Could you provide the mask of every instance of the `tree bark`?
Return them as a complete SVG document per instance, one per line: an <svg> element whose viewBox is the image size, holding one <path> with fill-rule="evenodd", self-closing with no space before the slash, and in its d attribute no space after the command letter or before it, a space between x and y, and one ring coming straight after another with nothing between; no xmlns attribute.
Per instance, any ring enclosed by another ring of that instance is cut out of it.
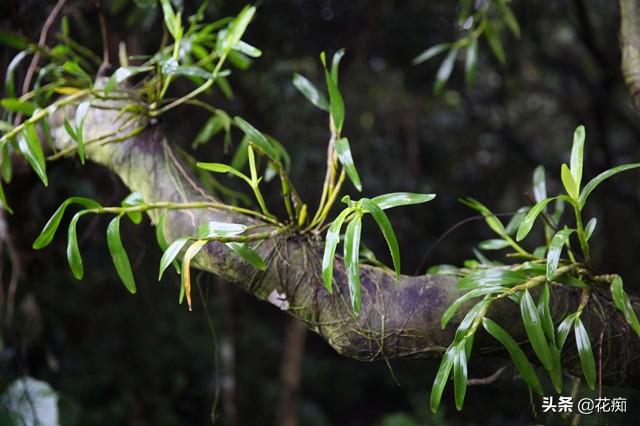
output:
<svg viewBox="0 0 640 426"><path fill-rule="evenodd" d="M463 307L443 331L440 326L440 318L448 306L462 294L456 287L456 277L442 275L402 276L396 281L395 275L377 267L362 265L360 271L362 286L362 309L358 317L351 311L344 265L338 256L334 264L335 290L331 295L324 288L321 276L322 239L319 235L291 233L253 244L254 248L269 265L267 271L258 271L228 249L223 243L211 242L197 255L193 266L220 276L262 300L267 301L303 321L308 328L321 336L341 355L365 361L393 358L439 357L452 340L458 324L467 310ZM147 203L159 202L218 201L203 190L174 154L159 125L149 124L147 129L137 136L120 142L87 146L88 158L107 167L117 174L129 189L139 192ZM640 339L627 325L623 317L612 305L606 288L595 288L582 317L594 346L600 333L604 331L602 367L604 383L637 385L640 381L640 368L636 358L640 352ZM180 237L194 235L201 224L211 221L263 225L260 232L273 228L249 216L217 209L168 210L163 231L166 239L170 242ZM117 118L118 108L107 109L102 101L94 101L85 125L85 140L91 140L113 131L124 118ZM492 304L488 315L504 327L519 341L526 341L518 306L510 300L503 299ZM566 286L552 285L552 313L556 322L562 320L567 313L574 312L580 300L580 291ZM474 344L476 354L501 354L497 342L480 330ZM73 145L58 118L51 119L54 138L60 147ZM581 371L577 357L570 353L563 356L570 371ZM152 222L157 223L160 211L150 213ZM71 107L66 115L73 116Z"/></svg>

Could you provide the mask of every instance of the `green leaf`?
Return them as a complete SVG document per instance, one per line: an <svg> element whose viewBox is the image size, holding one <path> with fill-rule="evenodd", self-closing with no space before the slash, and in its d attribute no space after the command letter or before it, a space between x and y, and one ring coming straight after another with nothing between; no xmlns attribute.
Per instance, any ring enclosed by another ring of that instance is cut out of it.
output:
<svg viewBox="0 0 640 426"><path fill-rule="evenodd" d="M68 230L67 255L67 259L73 274L76 279L81 280L83 277L84 272L82 260L79 249L77 235L77 225L79 218L88 212L86 211L80 211L73 216L70 222Z"/></svg>
<svg viewBox="0 0 640 426"><path fill-rule="evenodd" d="M506 63L506 57L502 43L496 27L488 20L484 29L484 34L490 48L494 55L502 65Z"/></svg>
<svg viewBox="0 0 640 426"><path fill-rule="evenodd" d="M333 264L336 248L340 238L340 231L345 218L354 210L350 208L347 208L340 213L330 226L327 232L323 257L322 268L323 279L325 286L329 293L332 293L333 269Z"/></svg>
<svg viewBox="0 0 640 426"><path fill-rule="evenodd" d="M504 22L514 35L515 37L520 38L520 27L517 20L514 15L511 9L507 4L505 0L499 0L495 2L495 3L500 14Z"/></svg>
<svg viewBox="0 0 640 426"><path fill-rule="evenodd" d="M236 236L246 231L247 227L246 225L223 222L210 221L200 226L198 230L198 239L209 239L217 237L227 237Z"/></svg>
<svg viewBox="0 0 640 426"><path fill-rule="evenodd" d="M590 389L595 389L595 377L596 379L595 362L594 357L590 341L586 330L580 318L576 318L574 325L574 329L577 348L586 382Z"/></svg>
<svg viewBox="0 0 640 426"><path fill-rule="evenodd" d="M160 214L156 224L155 222L155 233L157 242L159 247L164 251L169 245L165 238L164 231L164 226L166 219L167 214L167 210L163 210Z"/></svg>
<svg viewBox="0 0 640 426"><path fill-rule="evenodd" d="M462 410L463 405L466 392L468 375L467 368L467 360L463 341L455 346L454 353L453 375L454 377L454 388L455 404L458 411Z"/></svg>
<svg viewBox="0 0 640 426"><path fill-rule="evenodd" d="M330 114L332 118L334 127L339 135L344 124L345 114L345 107L343 99L338 87L338 83L334 79L327 68L324 52L321 53L321 60L325 69L325 78L329 96L329 106Z"/></svg>
<svg viewBox="0 0 640 426"><path fill-rule="evenodd" d="M564 187L568 195L575 200L578 200L579 194L579 189L569 168L565 163L561 167L561 179Z"/></svg>
<svg viewBox="0 0 640 426"><path fill-rule="evenodd" d="M433 89L435 95L439 94L442 90L448 81L453 70L459 49L453 47L442 62L438 70L434 84Z"/></svg>
<svg viewBox="0 0 640 426"><path fill-rule="evenodd" d="M579 201L579 205L582 210L591 192L599 185L604 181L609 178L621 172L633 169L640 167L640 163L632 163L618 166L601 173L594 178L585 185L580 196Z"/></svg>
<svg viewBox="0 0 640 426"><path fill-rule="evenodd" d="M72 61L68 61L63 64L64 71L77 77L84 81L89 85L93 84L93 80L89 74L84 70L80 66L77 62Z"/></svg>
<svg viewBox="0 0 640 426"><path fill-rule="evenodd" d="M175 40L179 40L182 36L183 31L181 24L181 13L176 14L174 11L170 0L159 0L162 8L164 19L165 24L169 32Z"/></svg>
<svg viewBox="0 0 640 426"><path fill-rule="evenodd" d="M382 195L370 199L379 206L383 210L395 207L408 205L419 204L433 200L437 196L434 194L425 194L402 192L395 192Z"/></svg>
<svg viewBox="0 0 640 426"><path fill-rule="evenodd" d="M412 65L417 65L422 63L430 59L447 50L451 45L450 43L442 43L430 47L421 53L412 60Z"/></svg>
<svg viewBox="0 0 640 426"><path fill-rule="evenodd" d="M478 247L482 250L487 250L485 251L494 250L500 250L506 248L510 246L510 243L502 239L489 239L491 240L486 240L480 243L479 243Z"/></svg>
<svg viewBox="0 0 640 426"><path fill-rule="evenodd" d="M247 5L230 24L222 43L222 48L227 51L235 47L239 43L254 15L257 9L253 6Z"/></svg>
<svg viewBox="0 0 640 426"><path fill-rule="evenodd" d="M462 305L473 298L484 296L491 293L498 293L504 290L504 287L499 286L495 285L485 286L476 288L469 291L455 300L446 310L442 316L441 321L441 328L444 329L452 318Z"/></svg>
<svg viewBox="0 0 640 426"><path fill-rule="evenodd" d="M533 177L533 190L534 198L537 203L547 198L547 192L545 174L545 168L541 165L534 170Z"/></svg>
<svg viewBox="0 0 640 426"><path fill-rule="evenodd" d="M493 321L486 317L482 319L485 330L500 342L507 350L515 367L527 385L537 393L543 396L543 389L533 367L525 354L514 339L509 334L509 333Z"/></svg>
<svg viewBox="0 0 640 426"><path fill-rule="evenodd" d="M268 265L264 261L254 250L245 243L233 242L229 242L225 244L242 258L252 265L255 268L263 271L267 269Z"/></svg>
<svg viewBox="0 0 640 426"><path fill-rule="evenodd" d="M549 203L555 199L555 198L547 198L539 201L531 208L522 221L518 229L516 236L516 241L521 241L528 235L532 228L535 221L540 214L546 207Z"/></svg>
<svg viewBox="0 0 640 426"><path fill-rule="evenodd" d="M13 211L8 204L2 183L1 179L0 182L0 202L2 206L2 208L9 212L11 214L13 214Z"/></svg>
<svg viewBox="0 0 640 426"><path fill-rule="evenodd" d="M476 74L477 70L478 50L478 40L474 37L471 41L469 45L466 50L465 65L465 77L467 85L472 85L475 79Z"/></svg>
<svg viewBox="0 0 640 426"><path fill-rule="evenodd" d="M488 226L495 232L499 235L504 237L507 233L505 228L501 221L484 205L478 201L472 198L468 197L469 198L460 199L460 202L468 206L477 211L483 215Z"/></svg>
<svg viewBox="0 0 640 426"><path fill-rule="evenodd" d="M358 214L348 225L345 233L344 250L344 257L352 308L355 314L359 314L361 307L361 289L359 263L359 251L361 235L361 218Z"/></svg>
<svg viewBox="0 0 640 426"><path fill-rule="evenodd" d="M160 281L166 268L173 262L184 246L190 239L189 237L182 237L172 242L164 252L162 257L160 261L160 265L158 279Z"/></svg>
<svg viewBox="0 0 640 426"><path fill-rule="evenodd" d="M539 300L537 309L540 317L542 321L543 328L546 334L549 341L553 345L555 345L555 330L552 316L550 310L550 296L549 283L545 283L542 288L541 294Z"/></svg>
<svg viewBox="0 0 640 426"><path fill-rule="evenodd" d="M339 160L345 169L351 181L358 190L362 192L362 185L357 171L354 164L348 140L347 138L341 138L336 142L335 147Z"/></svg>
<svg viewBox="0 0 640 426"><path fill-rule="evenodd" d="M234 49L250 57L255 58L262 56L262 51L254 46L241 40L234 46Z"/></svg>
<svg viewBox="0 0 640 426"><path fill-rule="evenodd" d="M557 269L563 247L566 243L570 236L575 231L565 227L557 232L553 237L549 246L546 265L547 265L546 272L546 277L549 282L553 277Z"/></svg>
<svg viewBox="0 0 640 426"><path fill-rule="evenodd" d="M205 170L217 173L230 173L233 175L242 179L250 185L253 183L250 178L241 172L228 165L220 163L207 163L197 162L196 166Z"/></svg>
<svg viewBox="0 0 640 426"><path fill-rule="evenodd" d="M120 203L124 207L135 207L143 205L144 201L141 194L138 192L132 192ZM139 224L142 220L142 211L132 211L126 213L130 220L135 224Z"/></svg>
<svg viewBox="0 0 640 426"><path fill-rule="evenodd" d="M241 130L246 134L250 141L262 151L269 157L273 160L279 160L280 156L278 152L272 145L268 140L266 136L259 131L249 123L240 117L236 116L234 119L236 123Z"/></svg>
<svg viewBox="0 0 640 426"><path fill-rule="evenodd" d="M34 242L32 246L33 249L42 249L50 244L58 228L67 207L71 204L78 204L88 209L96 209L101 207L101 205L95 201L88 198L80 197L71 197L64 201L53 214L47 222L39 235Z"/></svg>
<svg viewBox="0 0 640 426"><path fill-rule="evenodd" d="M318 91L316 87L306 78L299 74L295 73L292 81L294 86L315 106L320 109L329 112L329 103L324 95Z"/></svg>
<svg viewBox="0 0 640 426"><path fill-rule="evenodd" d="M46 172L46 163L40 142L33 124L27 124L24 131L18 135L18 145L21 152L30 164L45 186L48 186L48 180Z"/></svg>
<svg viewBox="0 0 640 426"><path fill-rule="evenodd" d="M122 216L118 214L109 224L107 230L107 241L109 250L116 270L125 287L130 293L135 294L136 292L136 286L128 256L123 246L120 234L120 220Z"/></svg>
<svg viewBox="0 0 640 426"><path fill-rule="evenodd" d="M509 235L514 235L522 222L525 216L529 210L529 207L520 207L517 211L512 217L508 223L506 227L506 233Z"/></svg>
<svg viewBox="0 0 640 426"><path fill-rule="evenodd" d="M75 123L75 140L77 144L77 148L79 157L82 164L84 164L85 158L84 131L84 125L90 106L90 101L84 101L78 105L76 110Z"/></svg>
<svg viewBox="0 0 640 426"><path fill-rule="evenodd" d="M225 122L224 117L220 114L213 114L207 121L195 138L192 144L192 148L195 148L202 144L207 142L223 129L225 128Z"/></svg>
<svg viewBox="0 0 640 426"><path fill-rule="evenodd" d="M623 288L623 279L619 276L615 276L611 284L611 290L612 298L616 307L624 314L625 318L634 331L640 336L640 322L639 322L633 307L626 293Z"/></svg>
<svg viewBox="0 0 640 426"><path fill-rule="evenodd" d="M583 165L585 134L585 127L581 125L576 128L574 133L570 164L570 169L573 179L579 192L583 170Z"/></svg>
<svg viewBox="0 0 640 426"><path fill-rule="evenodd" d="M521 271L516 271L500 268L493 268L489 269L484 269L469 274L457 282L457 287L461 290L469 290L477 287L492 286L505 286L507 287L523 283L529 279L528 275Z"/></svg>
<svg viewBox="0 0 640 426"><path fill-rule="evenodd" d="M570 331L577 316L575 312L571 314L567 315L563 321L558 325L557 330L557 337L556 341L558 350L562 350L567 338Z"/></svg>
<svg viewBox="0 0 640 426"><path fill-rule="evenodd" d="M585 241L587 241L588 242L593 234L593 233L596 228L597 224L597 219L595 218L591 218L585 227Z"/></svg>
<svg viewBox="0 0 640 426"><path fill-rule="evenodd" d="M401 264L399 247L395 233L387 216L380 207L369 199L364 198L360 201L363 208L372 215L381 230L389 248L391 254L396 275L396 279L398 279L401 271Z"/></svg>
<svg viewBox="0 0 640 426"><path fill-rule="evenodd" d="M6 71L5 82L5 92L7 97L12 98L16 97L15 78L15 70L20 64L30 53L29 51L23 50L16 55L10 62L8 66Z"/></svg>
<svg viewBox="0 0 640 426"><path fill-rule="evenodd" d="M38 107L34 103L26 101L22 101L16 98L5 98L0 101L0 106L5 109L13 112L17 112L22 113L26 115L31 116Z"/></svg>
<svg viewBox="0 0 640 426"><path fill-rule="evenodd" d="M442 359L432 387L430 398L430 408L433 413L436 413L440 405L442 395L453 366L455 353L454 346L450 346L444 355Z"/></svg>
<svg viewBox="0 0 640 426"><path fill-rule="evenodd" d="M339 66L342 59L345 54L345 50L346 49L342 48L337 50L334 54L332 59L331 74L332 78L336 84L337 85L339 81Z"/></svg>
<svg viewBox="0 0 640 426"><path fill-rule="evenodd" d="M538 358L547 370L552 370L552 358L542 325L542 322L538 314L537 310L529 292L525 290L522 295L520 305L522 317L526 332L532 347Z"/></svg>

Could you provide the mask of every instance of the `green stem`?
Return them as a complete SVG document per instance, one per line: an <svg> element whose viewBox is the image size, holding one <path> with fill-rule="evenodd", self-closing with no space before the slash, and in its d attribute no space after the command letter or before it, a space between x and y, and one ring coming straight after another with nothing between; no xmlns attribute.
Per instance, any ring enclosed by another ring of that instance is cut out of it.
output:
<svg viewBox="0 0 640 426"><path fill-rule="evenodd" d="M586 237L582 219L580 210L574 207L575 214L576 220L577 232L580 245L584 256L585 264L588 265L590 264L590 251L588 243L586 240Z"/></svg>
<svg viewBox="0 0 640 426"><path fill-rule="evenodd" d="M49 114L51 110L55 110L62 106L69 104L82 97L90 93L90 89L86 89L60 99L48 107L38 111L28 119L23 122L4 135L0 139L0 144L4 144L10 139L16 136L21 131L22 131L27 124L34 124Z"/></svg>
<svg viewBox="0 0 640 426"><path fill-rule="evenodd" d="M165 202L156 202L158 203L143 204L135 206L125 207L102 207L88 210L92 213L100 214L107 213L117 214L135 212L144 212L156 209L169 209L173 210L194 209L203 209L207 208L230 211L253 216L277 226L281 227L285 226L273 218L249 209L212 202L189 202L185 203Z"/></svg>

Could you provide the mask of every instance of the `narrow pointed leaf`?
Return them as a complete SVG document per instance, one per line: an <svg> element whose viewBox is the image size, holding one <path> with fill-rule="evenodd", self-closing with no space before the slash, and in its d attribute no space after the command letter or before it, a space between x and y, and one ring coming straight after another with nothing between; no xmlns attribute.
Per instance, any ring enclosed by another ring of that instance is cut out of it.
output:
<svg viewBox="0 0 640 426"><path fill-rule="evenodd" d="M449 43L442 43L430 47L421 53L412 60L412 65L417 65L422 63L430 59L447 50L452 45Z"/></svg>
<svg viewBox="0 0 640 426"><path fill-rule="evenodd" d="M546 185L545 170L543 166L539 166L534 170L533 179L533 192L536 203L541 201L547 198L547 190Z"/></svg>
<svg viewBox="0 0 640 426"><path fill-rule="evenodd" d="M383 210L395 207L408 205L419 204L433 200L437 196L434 194L425 194L402 192L395 192L382 195L370 199Z"/></svg>
<svg viewBox="0 0 640 426"><path fill-rule="evenodd" d="M516 236L516 241L521 241L528 235L532 228L535 221L540 214L550 202L556 198L547 198L538 202L531 208L522 221L518 229Z"/></svg>
<svg viewBox="0 0 640 426"><path fill-rule="evenodd" d="M77 232L77 224L80 217L87 213L84 211L80 211L74 215L70 222L68 230L67 255L67 259L73 274L76 279L81 280L83 277L84 272L83 265L78 243Z"/></svg>
<svg viewBox="0 0 640 426"><path fill-rule="evenodd" d="M499 341L507 350L515 367L527 385L534 391L540 395L544 394L543 393L542 387L533 367L523 350L519 346L515 340L510 336L508 332L501 327L496 323L488 318L483 318L483 325L486 331Z"/></svg>
<svg viewBox="0 0 640 426"><path fill-rule="evenodd" d="M452 303L448 307L442 316L441 321L441 328L444 329L452 318L462 305L473 298L487 295L487 294L500 292L504 290L504 287L498 286L486 286L484 287L479 287L471 290L467 292L463 295L458 298Z"/></svg>
<svg viewBox="0 0 640 426"><path fill-rule="evenodd" d="M357 215L348 225L346 230L344 246L344 258L352 307L355 314L359 314L361 307L361 289L359 261L359 253L361 233L361 218Z"/></svg>
<svg viewBox="0 0 640 426"><path fill-rule="evenodd" d="M262 151L269 157L273 160L278 160L280 156L277 149L275 149L269 141L267 137L245 120L240 117L236 116L234 119L235 122L242 131L246 134L250 141Z"/></svg>
<svg viewBox="0 0 640 426"><path fill-rule="evenodd" d="M574 322L576 318L576 314L572 313L567 316L557 327L557 337L556 341L558 350L562 350L568 336L568 335L572 328Z"/></svg>
<svg viewBox="0 0 640 426"><path fill-rule="evenodd" d="M574 230L565 227L557 232L552 238L547 255L546 279L550 281L555 273L559 262L562 250L565 244Z"/></svg>
<svg viewBox="0 0 640 426"><path fill-rule="evenodd" d="M455 345L453 370L454 382L454 393L456 409L459 411L462 409L466 392L468 375L467 366L467 360L464 345L462 344Z"/></svg>
<svg viewBox="0 0 640 426"><path fill-rule="evenodd" d="M320 109L329 112L329 103L324 95L318 91L318 89L305 77L301 75L296 73L293 78L293 85L315 106Z"/></svg>
<svg viewBox="0 0 640 426"><path fill-rule="evenodd" d="M84 164L85 158L84 131L84 126L86 119L90 106L90 101L84 101L78 105L76 110L75 123L75 140L77 144L77 149L80 160L82 164Z"/></svg>
<svg viewBox="0 0 640 426"><path fill-rule="evenodd" d="M227 237L239 235L246 231L247 225L224 222L210 221L200 226L198 230L198 239L208 239L218 237Z"/></svg>
<svg viewBox="0 0 640 426"><path fill-rule="evenodd" d="M325 240L325 245L323 257L322 268L323 279L325 287L330 293L332 292L333 270L333 264L336 248L340 238L340 230L345 219L353 210L348 208L342 211L332 223L329 228Z"/></svg>
<svg viewBox="0 0 640 426"><path fill-rule="evenodd" d="M144 201L141 194L138 192L133 192L127 196L121 203L122 207L135 207L143 205ZM139 224L142 220L142 211L132 211L127 213L127 215L131 221L135 224Z"/></svg>
<svg viewBox="0 0 640 426"><path fill-rule="evenodd" d="M576 128L574 134L570 162L570 170L577 188L579 190L581 182L583 170L584 145L585 141L585 127L581 125Z"/></svg>
<svg viewBox="0 0 640 426"><path fill-rule="evenodd" d="M552 366L552 362L551 355L542 325L542 323L532 298L527 289L525 290L522 295L520 303L521 312L524 325L530 343L539 360L547 370L551 370Z"/></svg>
<svg viewBox="0 0 640 426"><path fill-rule="evenodd" d="M351 181L360 192L362 189L360 178L354 164L348 140L347 138L341 138L336 142L335 147L336 151L338 155L338 159L345 169Z"/></svg>
<svg viewBox="0 0 640 426"><path fill-rule="evenodd" d="M32 124L27 124L24 131L18 135L18 145L20 151L40 178L46 187L48 184L48 180L46 172L46 164L40 141L37 135L35 128Z"/></svg>
<svg viewBox="0 0 640 426"><path fill-rule="evenodd" d="M579 204L580 208L583 208L590 194L596 187L609 178L621 172L633 169L640 167L640 163L634 163L630 164L627 164L615 167L599 174L585 185L580 195Z"/></svg>
<svg viewBox="0 0 640 426"><path fill-rule="evenodd" d="M51 242L57 230L66 209L71 204L78 204L88 209L94 209L99 208L102 206L95 201L88 198L80 197L71 197L64 201L58 208L46 223L43 229L32 245L32 249L40 249L49 245Z"/></svg>
<svg viewBox="0 0 640 426"><path fill-rule="evenodd" d="M465 65L465 77L467 85L472 85L474 81L477 72L478 50L478 38L473 38L470 43L466 50Z"/></svg>
<svg viewBox="0 0 640 426"><path fill-rule="evenodd" d="M506 57L503 45L500 39L500 36L495 26L488 20L484 30L484 34L491 50L495 56L501 64L506 64Z"/></svg>
<svg viewBox="0 0 640 426"><path fill-rule="evenodd" d="M446 84L453 70L457 56L458 52L458 48L452 48L449 52L445 58L442 62L437 72L436 79L434 83L433 90L436 95L440 93Z"/></svg>
<svg viewBox="0 0 640 426"><path fill-rule="evenodd" d="M595 218L591 218L585 227L585 241L589 241L597 225L597 219Z"/></svg>
<svg viewBox="0 0 640 426"><path fill-rule="evenodd" d="M453 366L455 352L454 354L453 345L445 353L442 359L433 384L430 397L430 408L433 413L437 412L439 407L444 389L445 388Z"/></svg>
<svg viewBox="0 0 640 426"><path fill-rule="evenodd" d="M334 126L338 134L341 132L344 123L345 115L345 107L343 98L338 87L338 83L336 82L327 68L324 51L320 57L325 69L325 78L329 96L329 107Z"/></svg>
<svg viewBox="0 0 640 426"><path fill-rule="evenodd" d="M107 230L107 241L109 250L116 270L125 287L130 293L135 294L136 292L136 287L129 259L121 240L120 231L120 220L122 216L118 215L109 224Z"/></svg>
<svg viewBox="0 0 640 426"><path fill-rule="evenodd" d="M625 318L634 331L640 336L640 323L632 305L626 293L623 288L623 281L620 276L616 276L611 283L611 290L612 298L616 307L624 314Z"/></svg>
<svg viewBox="0 0 640 426"><path fill-rule="evenodd" d="M576 343L584 375L588 386L592 391L595 387L596 370L595 372L595 362L591 344L586 330L581 320L577 318L574 323L574 327Z"/></svg>
<svg viewBox="0 0 640 426"><path fill-rule="evenodd" d="M542 321L543 328L548 339L551 344L555 345L556 339L555 330L552 316L550 310L550 294L549 283L545 283L542 288L538 304L538 312L540 317Z"/></svg>
<svg viewBox="0 0 640 426"><path fill-rule="evenodd" d="M171 243L164 252L161 258L160 263L159 271L158 280L161 280L165 270L175 259L182 249L186 243L191 238L185 237L176 240Z"/></svg>
<svg viewBox="0 0 640 426"><path fill-rule="evenodd" d="M564 187L568 195L573 199L577 200L579 196L579 189L569 168L565 163L561 167L561 179Z"/></svg>
<svg viewBox="0 0 640 426"><path fill-rule="evenodd" d="M251 264L255 268L263 271L267 269L268 265L264 261L252 248L245 243L234 242L230 242L225 244L242 258Z"/></svg>
<svg viewBox="0 0 640 426"><path fill-rule="evenodd" d="M396 275L396 279L398 279L401 271L400 254L399 247L395 233L387 216L379 206L369 199L363 198L361 201L362 207L372 215L381 230L389 248L392 258Z"/></svg>

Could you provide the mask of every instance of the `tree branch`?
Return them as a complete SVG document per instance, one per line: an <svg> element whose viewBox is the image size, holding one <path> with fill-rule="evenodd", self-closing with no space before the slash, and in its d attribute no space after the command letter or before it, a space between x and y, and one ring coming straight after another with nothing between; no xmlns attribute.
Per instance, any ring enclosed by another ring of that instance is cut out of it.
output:
<svg viewBox="0 0 640 426"><path fill-rule="evenodd" d="M362 286L362 311L357 317L351 312L344 264L340 258L336 258L334 275L336 284L332 295L325 290L321 276L322 241L313 235L289 233L252 245L269 265L267 271L258 271L234 254L222 243L212 242L196 257L194 266L222 277L262 300L270 302L303 321L307 327L321 336L340 354L364 361L393 358L419 358L439 356L452 340L455 330L467 309L462 308L443 331L440 327L440 318L448 306L461 295L454 277L442 275L402 276L397 281L394 275L380 268L362 265L360 271ZM204 200L216 201L212 196L204 192L173 153L159 125L149 125L148 129L136 136L117 143L87 145L88 158L107 167L120 176L127 187L142 194L147 203L165 201L180 202ZM621 314L613 308L606 289L595 289L582 317L591 337L604 331L603 368L605 383L640 383L640 363L634 361L640 350L640 339L630 330ZM261 223L256 219L227 210L207 209L167 211L163 232L168 242L183 236L194 235L200 225L209 221L219 221L255 225ZM95 100L85 125L85 138L89 140L114 131L126 132L116 127L126 119L119 116L117 108L108 108ZM492 304L488 315L499 323L519 341L526 341L517 305L506 298ZM566 286L553 285L552 312L555 320L560 321L567 313L575 311L580 299L580 291ZM499 344L483 333L479 333L474 346L479 354L495 354ZM60 117L54 117L51 124L56 142L60 148L73 144L60 124ZM576 356L567 356L569 371L579 371L580 367ZM150 212L151 220L157 223L159 212ZM137 117L128 126L138 126L141 119ZM74 111L70 107L67 115L72 116Z"/></svg>

